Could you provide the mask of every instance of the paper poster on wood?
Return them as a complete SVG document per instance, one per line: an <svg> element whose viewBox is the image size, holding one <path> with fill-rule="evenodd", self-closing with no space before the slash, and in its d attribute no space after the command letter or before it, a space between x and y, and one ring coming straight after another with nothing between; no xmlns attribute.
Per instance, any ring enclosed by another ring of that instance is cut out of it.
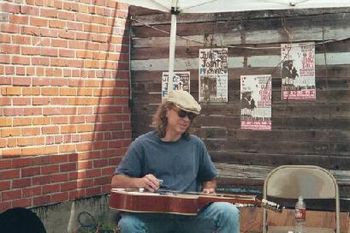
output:
<svg viewBox="0 0 350 233"><path fill-rule="evenodd" d="M212 48L210 49L200 49L199 52L199 102L227 102L228 100L228 48Z"/></svg>
<svg viewBox="0 0 350 233"><path fill-rule="evenodd" d="M316 100L315 69L315 47L314 43L297 43L293 44L281 44L281 70L282 86L281 90L282 100Z"/></svg>
<svg viewBox="0 0 350 233"><path fill-rule="evenodd" d="M241 93L240 97L241 113L241 129L252 130L271 130L271 100L272 96L271 83L271 75L244 75L240 77L240 89Z"/></svg>
<svg viewBox="0 0 350 233"><path fill-rule="evenodd" d="M186 72L188 71L184 72L174 72L173 81L173 90L183 90L189 92L190 92L190 72ZM168 93L168 84L169 76L168 72L163 72L162 75L162 90L161 94L163 99Z"/></svg>

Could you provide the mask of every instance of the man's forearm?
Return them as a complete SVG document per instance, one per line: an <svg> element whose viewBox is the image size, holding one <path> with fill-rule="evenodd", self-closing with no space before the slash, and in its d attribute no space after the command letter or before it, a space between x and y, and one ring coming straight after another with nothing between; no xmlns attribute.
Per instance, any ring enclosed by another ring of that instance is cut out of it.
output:
<svg viewBox="0 0 350 233"><path fill-rule="evenodd" d="M111 186L113 188L140 188L139 185L140 187L139 181L138 183L139 178L131 177L125 175L117 174L112 177Z"/></svg>

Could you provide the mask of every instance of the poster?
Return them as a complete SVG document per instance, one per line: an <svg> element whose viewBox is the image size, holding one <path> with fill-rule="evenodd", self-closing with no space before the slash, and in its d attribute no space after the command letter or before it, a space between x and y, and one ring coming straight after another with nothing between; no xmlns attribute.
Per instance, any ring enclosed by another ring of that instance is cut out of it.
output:
<svg viewBox="0 0 350 233"><path fill-rule="evenodd" d="M173 81L173 90L183 90L189 92L190 92L190 72L174 72ZM162 75L162 89L161 94L163 99L168 93L168 84L169 76L168 72L163 72Z"/></svg>
<svg viewBox="0 0 350 233"><path fill-rule="evenodd" d="M281 73L282 83L281 94L282 100L316 100L315 69L315 43L296 43L294 44L281 44Z"/></svg>
<svg viewBox="0 0 350 233"><path fill-rule="evenodd" d="M199 52L199 102L227 102L228 100L228 48L213 48L209 49L200 49Z"/></svg>
<svg viewBox="0 0 350 233"><path fill-rule="evenodd" d="M241 124L241 129L250 130L271 130L271 100L272 96L271 81L271 75L244 75L240 77L240 90Z"/></svg>

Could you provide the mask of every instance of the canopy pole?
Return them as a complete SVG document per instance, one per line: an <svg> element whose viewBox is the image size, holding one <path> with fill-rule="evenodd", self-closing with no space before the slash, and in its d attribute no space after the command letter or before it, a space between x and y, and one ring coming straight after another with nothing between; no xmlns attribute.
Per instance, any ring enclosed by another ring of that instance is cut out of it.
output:
<svg viewBox="0 0 350 233"><path fill-rule="evenodd" d="M173 1L173 6L171 10L171 25L170 34L169 53L169 59L168 78L168 89L167 93L168 93L173 90L173 85L174 67L175 57L176 41L177 21L177 15L179 12L177 9L177 0Z"/></svg>

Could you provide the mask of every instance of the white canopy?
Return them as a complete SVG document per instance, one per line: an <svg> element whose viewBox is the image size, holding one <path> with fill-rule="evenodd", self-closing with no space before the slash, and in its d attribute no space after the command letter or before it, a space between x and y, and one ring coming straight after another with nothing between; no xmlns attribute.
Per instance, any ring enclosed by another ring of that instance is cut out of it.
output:
<svg viewBox="0 0 350 233"><path fill-rule="evenodd" d="M250 11L257 10L277 10L290 9L313 8L347 7L350 6L350 0L278 0L210 0L121 0L118 2L123 2L128 4L166 12L170 12L173 7L181 13L203 13L226 12Z"/></svg>
<svg viewBox="0 0 350 233"><path fill-rule="evenodd" d="M169 74L168 91L172 86L172 80L174 69L175 52L176 42L176 15L180 13L204 13L227 12L255 11L262 10L286 10L316 8L350 7L350 0L119 0L119 2L125 3L146 8L172 13L171 22L170 40L169 49Z"/></svg>

